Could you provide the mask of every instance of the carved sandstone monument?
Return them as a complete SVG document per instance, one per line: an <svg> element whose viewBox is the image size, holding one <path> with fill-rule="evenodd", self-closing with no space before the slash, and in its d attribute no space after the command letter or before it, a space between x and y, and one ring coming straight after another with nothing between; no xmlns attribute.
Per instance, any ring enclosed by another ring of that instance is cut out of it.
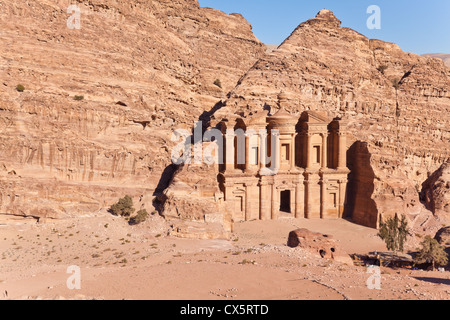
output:
<svg viewBox="0 0 450 320"><path fill-rule="evenodd" d="M285 112L285 95L279 94L279 110L267 118L264 113L255 115L246 119L235 117L225 119L219 124L226 135L226 154L231 153L230 160L237 159L236 141L234 130L241 129L245 134L244 154L246 159L242 165L228 160L220 173L220 188L224 193L226 207L234 221L264 220L277 219L280 212L298 218L342 218L344 209L348 170L346 166L346 127L343 121L336 119L329 122L325 115L312 111L305 111L299 118ZM260 132L260 136L254 136L249 132ZM269 152L271 164L266 163ZM270 140L265 137L274 136Z"/></svg>
<svg viewBox="0 0 450 320"><path fill-rule="evenodd" d="M367 38L354 30L341 27L341 23L330 10L321 10L316 17L303 23L276 49L270 50L244 75L222 103L203 118L205 127L222 129L226 138L226 129L271 126L279 125L276 112L281 109L279 116L287 122L280 132L279 155L284 167L278 175L259 177L256 162L226 170L206 165L187 165L179 168L165 194L167 199L164 212L170 217L187 217L199 221L210 220L210 215L224 219L226 226L232 215L238 220L270 218L286 211L298 217L326 217L331 208L331 216L344 217L362 225L377 228L383 216L398 214L407 216L413 229L422 232L435 232L439 224L446 223L447 216L436 216L422 203L419 194L425 181L450 158L449 148L450 70L441 60L403 52L397 45ZM333 126L323 129L331 122L325 119L341 119L335 126L344 124L346 135L339 147L333 144L339 139L328 140L330 136L337 137L333 132ZM322 129L315 135L313 143L305 142L308 132L299 124L318 120ZM351 173L330 179L319 171L326 156L328 163L321 172L339 168L349 169ZM200 211L192 214L193 202L197 208L200 202L208 208L208 212ZM342 150L346 150L346 164L336 164L336 153L343 157ZM249 160L255 159L261 151L258 146L248 152ZM309 174L307 161L316 161L316 174ZM282 99L283 109L280 105L279 92L283 92ZM346 192L338 192L346 184ZM328 152L323 155L325 143ZM266 119L267 110L272 114ZM333 211L335 202L339 208ZM314 192L307 193L310 186Z"/></svg>

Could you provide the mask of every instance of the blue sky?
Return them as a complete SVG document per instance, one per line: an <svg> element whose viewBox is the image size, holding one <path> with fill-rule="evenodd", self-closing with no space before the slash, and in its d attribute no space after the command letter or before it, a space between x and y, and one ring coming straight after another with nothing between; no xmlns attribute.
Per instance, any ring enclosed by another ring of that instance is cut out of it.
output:
<svg viewBox="0 0 450 320"><path fill-rule="evenodd" d="M342 22L342 26L351 28L369 37L396 43L405 51L419 54L430 53L450 53L450 0L370 0L318 0L314 1L296 0L199 0L200 6L216 8L227 13L239 12L252 24L255 35L263 42L267 44L280 44L302 22L314 17L318 11L325 8L333 11ZM372 14L367 14L367 8L371 5L377 5L381 11L381 29L370 30L367 26L367 21Z"/></svg>

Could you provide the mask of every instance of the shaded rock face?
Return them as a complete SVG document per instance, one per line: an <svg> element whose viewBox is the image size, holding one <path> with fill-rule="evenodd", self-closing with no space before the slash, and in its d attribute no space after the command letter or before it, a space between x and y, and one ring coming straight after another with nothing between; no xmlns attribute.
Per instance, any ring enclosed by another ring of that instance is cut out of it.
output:
<svg viewBox="0 0 450 320"><path fill-rule="evenodd" d="M445 251L448 255L450 259L450 226L449 226L441 229L437 232L435 238L439 243L440 244L446 247ZM449 263L448 262L447 266L450 266L450 260Z"/></svg>
<svg viewBox="0 0 450 320"><path fill-rule="evenodd" d="M290 232L288 239L287 245L292 248L302 248L317 254L324 258L339 261L345 263L352 264L351 258L341 249L336 241L332 236L314 232L306 229L299 229L294 231Z"/></svg>
<svg viewBox="0 0 450 320"><path fill-rule="evenodd" d="M439 230L436 235L435 238L440 244L450 248L450 226L448 227L446 227Z"/></svg>
<svg viewBox="0 0 450 320"><path fill-rule="evenodd" d="M422 188L421 195L421 199L427 208L428 209L433 212L436 216L441 217L449 221L450 221L450 161L444 164L436 171L423 183Z"/></svg>
<svg viewBox="0 0 450 320"><path fill-rule="evenodd" d="M368 149L367 143L358 141L353 144L347 152L348 166L351 172L349 175L349 182L347 190L347 200L346 204L345 217L353 219L353 221L359 224L370 227L377 227L379 214L379 209L376 202L373 198L375 189L375 175L371 163L371 155Z"/></svg>
<svg viewBox="0 0 450 320"><path fill-rule="evenodd" d="M351 171L349 178L345 216L358 224L374 228L378 228L381 221L396 214L400 216L406 215L410 222L410 226L416 229L422 227L421 231L430 227L435 221L420 202L417 190L413 182L408 180L405 175L391 176L383 171L377 169L376 155L370 152L369 145L367 142L357 141L349 148L347 157L348 161L348 167Z"/></svg>
<svg viewBox="0 0 450 320"><path fill-rule="evenodd" d="M171 137L173 130L183 127L191 128L200 115L214 107L266 50L263 45L253 34L250 25L241 15L228 15L217 10L200 7L196 0L159 0L151 1L129 0L78 0L73 2L81 8L81 30L68 29L66 23L71 14L67 13L68 1L44 1L0 1L0 80L0 212L51 217L71 216L95 211L108 206L129 193L137 202L142 195L152 195L156 187L163 191L171 179L170 152L173 144ZM213 84L217 78L221 81L222 89ZM22 93L15 89L21 83L25 89ZM152 212L152 200L144 204Z"/></svg>

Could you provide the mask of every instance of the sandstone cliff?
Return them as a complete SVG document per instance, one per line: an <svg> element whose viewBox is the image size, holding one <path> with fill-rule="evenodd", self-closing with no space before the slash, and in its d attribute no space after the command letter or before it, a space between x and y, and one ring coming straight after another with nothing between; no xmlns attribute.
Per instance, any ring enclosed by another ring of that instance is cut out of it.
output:
<svg viewBox="0 0 450 320"><path fill-rule="evenodd" d="M377 228L381 215L407 214L416 230L423 230L437 225L433 216L420 201L419 194L423 182L450 157L450 69L440 59L423 57L410 53L405 53L396 44L370 39L351 29L341 27L341 23L330 10L322 10L316 17L301 24L277 49L268 51L239 81L236 88L230 93L224 107L214 113L212 124L216 123L232 112L245 117L259 110L268 109L275 113L278 94L283 91L288 98L289 111L294 115L306 110L314 110L326 112L330 118L341 117L349 121L348 166L352 170L348 192L346 215L358 223Z"/></svg>
<svg viewBox="0 0 450 320"><path fill-rule="evenodd" d="M46 217L60 217L92 212L109 205L125 194L135 196L144 195L139 205L152 206L153 192L159 185L163 189L171 169L164 170L170 162L171 136L173 130L182 126L190 128L203 113L214 107L265 51L263 44L253 35L250 24L239 14L227 15L217 10L200 7L197 0L157 0L153 1L131 0L79 0L72 2L81 8L81 29L69 29L66 22L73 13L67 13L68 1L27 0L1 0L0 5L0 161L0 213ZM19 83L26 89L21 93L15 89ZM218 79L222 88L213 83Z"/></svg>

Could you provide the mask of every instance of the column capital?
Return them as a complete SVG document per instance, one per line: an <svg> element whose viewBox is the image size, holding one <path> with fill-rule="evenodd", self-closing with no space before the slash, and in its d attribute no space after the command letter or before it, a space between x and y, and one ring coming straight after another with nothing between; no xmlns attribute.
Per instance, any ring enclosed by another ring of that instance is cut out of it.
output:
<svg viewBox="0 0 450 320"><path fill-rule="evenodd" d="M279 131L275 132L271 131L270 135L272 136L279 137L280 136L280 132Z"/></svg>
<svg viewBox="0 0 450 320"><path fill-rule="evenodd" d="M225 135L227 138L231 137L235 137L235 131L231 129L227 129Z"/></svg>
<svg viewBox="0 0 450 320"><path fill-rule="evenodd" d="M261 137L267 137L268 135L268 134L267 130L263 129L260 130L256 133Z"/></svg>

